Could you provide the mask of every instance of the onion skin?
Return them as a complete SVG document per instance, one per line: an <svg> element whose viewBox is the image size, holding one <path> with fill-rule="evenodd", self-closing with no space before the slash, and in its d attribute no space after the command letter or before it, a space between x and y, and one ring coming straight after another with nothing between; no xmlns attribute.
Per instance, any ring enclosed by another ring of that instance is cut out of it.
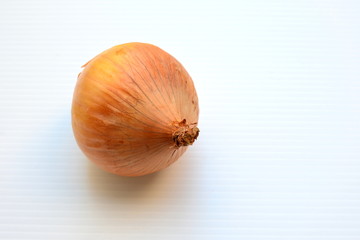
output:
<svg viewBox="0 0 360 240"><path fill-rule="evenodd" d="M86 156L104 170L116 174L124 176L139 176L148 174L158 171L167 167L177 160L195 140L200 132L197 126L199 115L198 97L192 79L182 65L172 56L154 45L142 43L128 43L113 47L101 53L84 65L83 71L79 74L73 97L72 110L72 125L75 138L79 146Z"/></svg>

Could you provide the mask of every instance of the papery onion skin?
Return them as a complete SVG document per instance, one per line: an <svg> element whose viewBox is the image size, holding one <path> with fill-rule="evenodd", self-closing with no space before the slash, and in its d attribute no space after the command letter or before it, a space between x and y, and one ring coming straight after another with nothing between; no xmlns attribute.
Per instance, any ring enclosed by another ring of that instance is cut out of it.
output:
<svg viewBox="0 0 360 240"><path fill-rule="evenodd" d="M200 132L197 127L199 115L198 97L191 77L182 65L172 56L154 45L143 43L128 43L113 47L101 53L84 65L83 71L79 74L73 97L72 110L72 125L75 138L79 146L86 156L103 169L112 173L124 176L139 176L148 174L158 171L167 167L177 160L195 140Z"/></svg>

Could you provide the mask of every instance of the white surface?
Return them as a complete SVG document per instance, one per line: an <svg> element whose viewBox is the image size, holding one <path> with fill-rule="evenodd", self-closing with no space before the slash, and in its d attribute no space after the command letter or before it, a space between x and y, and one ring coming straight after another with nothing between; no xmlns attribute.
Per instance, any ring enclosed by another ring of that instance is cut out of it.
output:
<svg viewBox="0 0 360 240"><path fill-rule="evenodd" d="M120 1L0 1L0 239L181 239L312 240L360 240L360 27L359 1ZM179 59L191 74L198 90L201 107L200 138L182 159L170 168L158 174L135 179L119 177L103 172L86 160L74 141L70 124L70 108L73 88L81 65L98 53L114 45L132 41L148 42L159 46Z"/></svg>

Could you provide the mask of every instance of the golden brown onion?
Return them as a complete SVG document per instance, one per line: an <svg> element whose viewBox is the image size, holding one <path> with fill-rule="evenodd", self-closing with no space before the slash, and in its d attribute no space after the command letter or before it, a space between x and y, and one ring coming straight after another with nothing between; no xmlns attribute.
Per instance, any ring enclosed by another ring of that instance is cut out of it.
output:
<svg viewBox="0 0 360 240"><path fill-rule="evenodd" d="M72 124L75 137L79 146L86 156L106 171L125 176L138 176L152 173L167 167L178 159L195 140L200 132L197 126L199 113L198 98L192 79L182 65L172 56L154 45L142 43L127 43L106 50L84 65L84 69L79 75L73 98L72 109Z"/></svg>

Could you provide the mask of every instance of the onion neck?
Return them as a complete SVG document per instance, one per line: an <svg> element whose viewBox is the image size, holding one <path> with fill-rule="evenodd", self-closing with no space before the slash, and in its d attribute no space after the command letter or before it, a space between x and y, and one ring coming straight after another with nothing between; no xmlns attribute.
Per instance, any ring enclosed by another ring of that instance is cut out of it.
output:
<svg viewBox="0 0 360 240"><path fill-rule="evenodd" d="M197 138L199 134L200 130L196 127L196 123L194 124L188 124L186 123L186 119L181 120L183 121L175 123L176 129L172 134L172 138L177 148L184 146L192 145Z"/></svg>

